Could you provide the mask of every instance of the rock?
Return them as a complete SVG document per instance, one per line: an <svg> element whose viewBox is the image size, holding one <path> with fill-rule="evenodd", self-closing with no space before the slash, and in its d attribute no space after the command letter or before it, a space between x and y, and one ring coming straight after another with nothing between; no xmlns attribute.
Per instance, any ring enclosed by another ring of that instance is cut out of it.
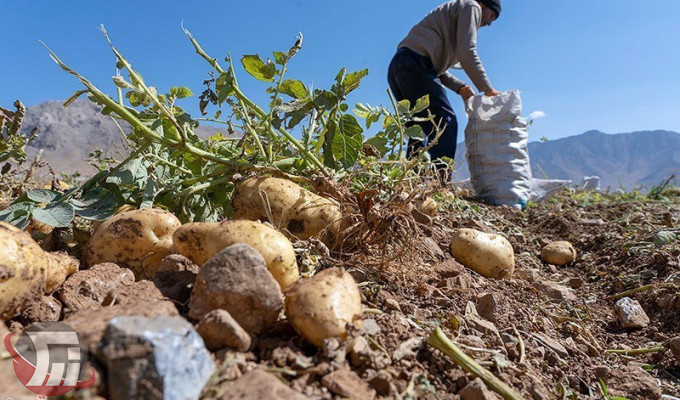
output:
<svg viewBox="0 0 680 400"><path fill-rule="evenodd" d="M567 349L560 343L553 339L543 334L536 333L532 335L539 341L539 342L555 352L560 357L565 358L569 356Z"/></svg>
<svg viewBox="0 0 680 400"><path fill-rule="evenodd" d="M141 280L129 286L117 288L112 294L112 296L110 304L116 304L129 305L138 303L140 301L157 301L164 300L165 296L161 292L154 283L148 280Z"/></svg>
<svg viewBox="0 0 680 400"><path fill-rule="evenodd" d="M279 285L267 269L265 261L258 251L246 244L235 244L224 249L208 261L201 267L191 298L189 308L189 317L199 319L211 311L217 309L223 309L229 312L236 321L251 335L258 334L277 320L279 313L283 306L283 295Z"/></svg>
<svg viewBox="0 0 680 400"><path fill-rule="evenodd" d="M219 309L214 310L203 316L203 317L195 328L204 341L206 346L209 350L214 351L224 347L231 347L241 352L245 352L250 348L251 342L251 338L248 334L233 318L226 310Z"/></svg>
<svg viewBox="0 0 680 400"><path fill-rule="evenodd" d="M246 374L234 382L226 391L220 399L225 400L303 400L308 398L285 385L272 374L256 369Z"/></svg>
<svg viewBox="0 0 680 400"><path fill-rule="evenodd" d="M662 393L655 378L641 368L641 366L634 363L631 363L619 369L602 370L600 374L605 376L601 378L605 381L610 396L620 396L632 399L659 399Z"/></svg>
<svg viewBox="0 0 680 400"><path fill-rule="evenodd" d="M177 254L171 254L166 257L161 261L159 265L158 272L182 272L187 271L192 273L195 275L199 274L200 267L191 260L183 255Z"/></svg>
<svg viewBox="0 0 680 400"><path fill-rule="evenodd" d="M535 269L519 269L517 272L517 276L529 282L534 282L538 280L539 278L539 270Z"/></svg>
<svg viewBox="0 0 680 400"><path fill-rule="evenodd" d="M458 394L462 400L496 400L501 398L494 393L494 392L487 388L485 383L478 377L467 384Z"/></svg>
<svg viewBox="0 0 680 400"><path fill-rule="evenodd" d="M669 342L669 346L671 350L671 351L675 358L677 363L680 365L680 337L672 338Z"/></svg>
<svg viewBox="0 0 680 400"><path fill-rule="evenodd" d="M20 316L21 321L26 325L38 322L55 322L60 320L62 311L62 305L58 300L51 296L42 296L30 304L27 308L23 310Z"/></svg>
<svg viewBox="0 0 680 400"><path fill-rule="evenodd" d="M491 293L484 293L477 296L476 303L477 310L480 316L493 323L497 323L500 311L499 306L499 296L495 294Z"/></svg>
<svg viewBox="0 0 680 400"><path fill-rule="evenodd" d="M360 330L361 334L366 334L370 336L374 336L380 333L381 332L381 328L380 327L377 323L375 319L365 319L361 321Z"/></svg>
<svg viewBox="0 0 680 400"><path fill-rule="evenodd" d="M180 304L186 304L189 302L191 293L195 284L197 273L190 270L178 271L173 271L166 270L160 271L153 276L153 282L163 296Z"/></svg>
<svg viewBox="0 0 680 400"><path fill-rule="evenodd" d="M582 287L585 283L583 279L579 278L570 278L569 281L569 287L573 289L578 289Z"/></svg>
<svg viewBox="0 0 680 400"><path fill-rule="evenodd" d="M394 385L391 381L392 377L388 372L383 370L378 371L376 376L373 377L368 381L370 388L375 389L380 396L389 396L393 393L396 393L396 389Z"/></svg>
<svg viewBox="0 0 680 400"><path fill-rule="evenodd" d="M390 298L385 300L385 306L389 309L395 311L401 312L402 311L400 306L397 300L393 299L394 298Z"/></svg>
<svg viewBox="0 0 680 400"><path fill-rule="evenodd" d="M568 264L574 261L576 257L576 252L571 243L566 241L558 241L550 243L542 248L541 252L541 256L544 261L549 264L561 266Z"/></svg>
<svg viewBox="0 0 680 400"><path fill-rule="evenodd" d="M436 264L434 268L436 273L442 278L450 278L455 277L459 275L465 271L465 267L454 259L450 259L437 264Z"/></svg>
<svg viewBox="0 0 680 400"><path fill-rule="evenodd" d="M157 317L121 316L110 321L106 328L103 339L99 347L99 355L104 359L107 369L107 375L110 398L116 400L140 398L149 399L197 399L203 387L210 377L215 368L210 354L206 349L200 337L188 322L180 317Z"/></svg>
<svg viewBox="0 0 680 400"><path fill-rule="evenodd" d="M651 321L642 308L639 302L633 299L625 297L616 302L615 307L616 316L623 329L640 329L646 327Z"/></svg>
<svg viewBox="0 0 680 400"><path fill-rule="evenodd" d="M337 370L321 378L321 384L333 393L344 398L351 398L357 400L372 400L376 397L376 392L354 372L347 370Z"/></svg>
<svg viewBox="0 0 680 400"><path fill-rule="evenodd" d="M533 399L536 400L548 400L552 398L550 395L548 390L542 385L538 382L533 382L529 389L530 394L531 394Z"/></svg>
<svg viewBox="0 0 680 400"><path fill-rule="evenodd" d="M363 367L371 362L373 358L373 353L367 341L364 337L360 336L350 342L347 349L350 359L352 365L357 368Z"/></svg>
<svg viewBox="0 0 680 400"><path fill-rule="evenodd" d="M122 268L113 263L102 263L94 266L90 269L78 271L68 278L61 288L58 294L65 308L70 312L93 307L98 307L109 302L114 292L120 287L126 287L131 285L136 281L132 270L126 268Z"/></svg>
<svg viewBox="0 0 680 400"><path fill-rule="evenodd" d="M392 358L395 362L403 359L406 360L411 360L416 358L418 352L423 345L425 339L418 337L414 337L400 344L398 348L394 353Z"/></svg>
<svg viewBox="0 0 680 400"><path fill-rule="evenodd" d="M576 301L576 297L572 289L566 287L550 281L538 281L533 283L533 287L538 291L544 293L548 297L553 300L560 301Z"/></svg>
<svg viewBox="0 0 680 400"><path fill-rule="evenodd" d="M114 318L120 316L130 315L150 317L161 316L175 316L179 315L177 310L173 303L169 301L160 301L156 302L140 302L136 304L126 305L116 305L108 307L87 309L78 311L68 316L63 322L70 326L78 332L92 354L96 353L98 345L109 321Z"/></svg>

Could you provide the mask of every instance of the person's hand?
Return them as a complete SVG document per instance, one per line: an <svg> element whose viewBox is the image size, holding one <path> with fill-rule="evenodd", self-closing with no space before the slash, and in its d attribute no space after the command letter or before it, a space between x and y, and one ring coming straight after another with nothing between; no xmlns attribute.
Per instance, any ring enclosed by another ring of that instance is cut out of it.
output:
<svg viewBox="0 0 680 400"><path fill-rule="evenodd" d="M474 90L469 86L466 85L461 88L458 93L462 98L465 101L474 96L475 94Z"/></svg>
<svg viewBox="0 0 680 400"><path fill-rule="evenodd" d="M487 96L491 97L496 96L502 93L492 88L484 92L485 96Z"/></svg>

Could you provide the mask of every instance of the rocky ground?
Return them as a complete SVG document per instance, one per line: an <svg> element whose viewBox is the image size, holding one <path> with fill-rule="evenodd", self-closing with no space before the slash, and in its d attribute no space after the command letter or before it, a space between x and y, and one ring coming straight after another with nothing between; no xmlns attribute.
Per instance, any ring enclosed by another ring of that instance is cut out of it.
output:
<svg viewBox="0 0 680 400"><path fill-rule="evenodd" d="M163 392L180 396L210 375L200 397L208 399L493 399L501 398L427 342L431 332L437 325L470 356L527 399L601 399L607 395L635 399L676 398L680 393L680 212L678 196L657 202L630 195L607 196L596 193L564 193L549 202L533 204L524 212L458 198L441 206L438 216L418 218L432 239L413 241L430 247L408 249L435 255L425 266L397 262L377 268L375 263L363 265L361 257L343 264L360 285L364 310L362 323L352 328L347 342L328 341L319 349L304 341L284 318L266 330L250 327L246 333L228 313L212 312L199 321L189 318L189 300L199 268L177 255L165 260L155 278L136 282L131 271L111 263L73 274L55 296L42 298L19 317L6 322L7 329L17 332L35 321L62 321L79 331L89 349L98 384L69 393L70 398L124 398L123 389L132 380L147 382L143 398L157 398ZM486 279L455 261L450 252L450 233L460 227L501 234L513 245L517 269L511 280ZM554 241L569 241L577 251L576 260L564 266L549 265L541 259L541 248ZM36 398L15 383L7 357L0 364L2 379L13 398ZM249 282L253 293L265 284ZM157 369L174 378L161 380Z"/></svg>

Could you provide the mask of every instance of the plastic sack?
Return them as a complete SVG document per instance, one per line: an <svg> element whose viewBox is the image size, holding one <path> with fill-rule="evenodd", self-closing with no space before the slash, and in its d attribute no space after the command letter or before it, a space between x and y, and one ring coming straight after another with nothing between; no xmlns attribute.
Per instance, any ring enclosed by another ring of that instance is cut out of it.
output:
<svg viewBox="0 0 680 400"><path fill-rule="evenodd" d="M466 109L468 116L468 123L465 131L466 155L472 186L478 197L496 205L509 205L523 210L531 197L532 185L532 176L527 145L528 141L527 121L522 117L522 105L519 90L511 90L492 97L477 94L466 102Z"/></svg>

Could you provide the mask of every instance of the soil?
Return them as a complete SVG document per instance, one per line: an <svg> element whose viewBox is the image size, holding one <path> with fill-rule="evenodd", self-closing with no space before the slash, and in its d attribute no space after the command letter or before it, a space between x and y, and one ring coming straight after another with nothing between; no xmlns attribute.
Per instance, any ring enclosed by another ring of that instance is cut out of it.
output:
<svg viewBox="0 0 680 400"><path fill-rule="evenodd" d="M524 212L506 207L493 207L471 200L457 198L435 217L419 218L421 237L413 237L410 253L421 251L428 257L394 260L378 265L371 256L340 260L360 285L365 309L362 323L352 328L349 339L342 343L330 339L321 350L303 341L284 318L255 338L249 352L224 349L214 352L219 368L204 390L203 398L221 397L238 379L257 368L269 372L295 392L314 399L339 399L349 397L360 399L472 399L464 393L482 393L479 398L495 398L480 388L476 378L427 343L431 332L437 325L470 356L527 399L603 399L603 391L632 399L651 399L680 393L680 360L675 358L667 343L680 335L680 238L664 241L659 232L680 232L680 208L678 199L662 202L618 196L563 193L551 201L532 205ZM449 251L450 232L463 227L498 233L509 239L515 252L516 272L510 280L486 279L456 262ZM616 320L615 303L622 293L631 291L627 296L638 301L652 322L642 329L624 330ZM576 260L565 266L548 265L539 258L543 246L554 241L570 241L577 253ZM258 375L250 375L248 386L257 387ZM8 328L16 330L22 326L16 321L7 321ZM186 318L186 303L176 306Z"/></svg>

